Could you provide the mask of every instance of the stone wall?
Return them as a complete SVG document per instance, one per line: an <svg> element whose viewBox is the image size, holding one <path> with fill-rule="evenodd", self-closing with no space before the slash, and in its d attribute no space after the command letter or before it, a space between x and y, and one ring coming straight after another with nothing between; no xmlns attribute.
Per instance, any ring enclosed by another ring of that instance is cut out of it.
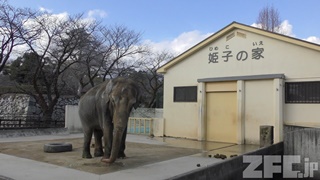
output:
<svg viewBox="0 0 320 180"><path fill-rule="evenodd" d="M17 116L21 117L22 116L41 116L41 110L39 106L36 102L35 99L25 94L4 94L0 96L0 116L7 116L5 117ZM57 104L56 104L53 116L53 119L64 119L65 115L65 105L77 105L79 101L79 98L72 96L64 96L59 99Z"/></svg>
<svg viewBox="0 0 320 180"><path fill-rule="evenodd" d="M30 96L22 94L4 94L0 96L0 116L24 116L28 114L29 106Z"/></svg>

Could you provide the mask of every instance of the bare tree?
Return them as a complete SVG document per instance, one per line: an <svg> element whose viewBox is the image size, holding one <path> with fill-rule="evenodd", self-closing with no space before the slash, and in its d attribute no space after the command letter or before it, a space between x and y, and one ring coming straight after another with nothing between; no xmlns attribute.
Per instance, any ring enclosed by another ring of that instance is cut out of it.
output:
<svg viewBox="0 0 320 180"><path fill-rule="evenodd" d="M81 96L82 91L87 85L91 85L89 88L94 86L96 79L101 74L99 74L103 66L103 56L104 52L100 51L104 40L98 36L97 32L99 28L98 24L89 36L86 31L82 32L84 37L87 37L83 43L83 46L77 48L77 55L71 57L74 62L78 62L72 66L69 70L68 74L72 76L73 80L77 79L76 80L77 84L77 96Z"/></svg>
<svg viewBox="0 0 320 180"><path fill-rule="evenodd" d="M163 75L157 73L157 69L169 60L173 58L173 54L170 53L166 51L161 51L163 52L154 53L150 53L145 59L145 63L140 72L136 73L134 79L139 83L142 88L143 92L147 93L144 96L145 102L145 106L149 108L153 108L157 106L157 98L163 94L162 92L163 84Z"/></svg>
<svg viewBox="0 0 320 180"><path fill-rule="evenodd" d="M262 26L260 27L265 30L273 32L278 32L279 34L279 29L281 22L279 13L277 9L272 6L265 6L259 13L256 23Z"/></svg>
<svg viewBox="0 0 320 180"><path fill-rule="evenodd" d="M140 42L141 34L131 30L124 26L116 26L111 27L101 26L95 32L87 42L85 46L79 49L79 56L76 57L78 62L77 66L74 72L76 75L79 83L78 94L79 95L89 87L85 88L88 84L91 87L95 86L96 82L99 82L125 74L126 72L136 68L140 66L139 61L144 53L148 52L147 46L141 45ZM82 69L78 71L76 69Z"/></svg>
<svg viewBox="0 0 320 180"><path fill-rule="evenodd" d="M13 48L20 45L24 44L20 37L20 34L23 33L23 34L28 33L27 31L23 30L24 27L30 17L34 14L31 10L27 9L25 9L15 8L9 5L6 0L1 0L0 3L0 46L1 44L0 51L0 72L2 71L10 57L13 51ZM28 37L32 39L32 36Z"/></svg>
<svg viewBox="0 0 320 180"><path fill-rule="evenodd" d="M105 81L107 77L112 77L113 71L116 65L122 65L121 61L133 61L139 59L138 56L139 55L146 53L149 51L147 46L140 44L141 38L141 34L127 28L123 26L116 26L109 28L103 28L101 31L103 36L105 40L104 44L104 48L101 50L104 52L103 59L103 81ZM133 64L128 62L124 64Z"/></svg>
<svg viewBox="0 0 320 180"><path fill-rule="evenodd" d="M65 85L61 79L63 73L76 62L72 61L73 57L77 56L79 52L78 50L87 42L87 38L93 30L92 27L92 22L83 21L82 16L78 15L73 17L68 16L63 18L46 13L35 16L29 23L31 29L33 29L37 36L35 34L29 33L28 35L22 34L25 42L28 46L30 50L29 51L37 55L35 59L36 63L36 67L33 76L32 84L33 84L34 91L28 91L28 93L35 98L41 109L43 114L43 119L49 125L51 121L54 108L60 96L61 91ZM37 37L30 40L29 36ZM87 32L83 34L83 30ZM87 37L83 36L86 34Z"/></svg>
<svg viewBox="0 0 320 180"><path fill-rule="evenodd" d="M78 93L79 97L82 93L88 89L88 84L91 88L98 82L104 81L110 78L116 77L124 74L127 69L131 69L139 66L138 64L140 55L148 51L148 48L140 44L141 35L123 26L116 26L107 28L106 26L99 26L89 37L84 45L78 49L78 55L71 57L78 62L73 68L73 73L78 82ZM86 32L82 33L86 35Z"/></svg>

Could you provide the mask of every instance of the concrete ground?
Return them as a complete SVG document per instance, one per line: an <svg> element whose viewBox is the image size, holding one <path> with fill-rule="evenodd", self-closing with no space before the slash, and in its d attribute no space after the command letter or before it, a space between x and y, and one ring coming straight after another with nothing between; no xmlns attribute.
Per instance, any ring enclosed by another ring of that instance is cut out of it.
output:
<svg viewBox="0 0 320 180"><path fill-rule="evenodd" d="M201 142L192 140L172 138L151 138L146 136L134 135L128 135L127 140L127 147L126 151L128 158L126 159L117 160L114 164L108 165L100 162L100 158L86 159L81 159L82 143L82 134L66 134L62 135L33 136L29 137L0 138L0 180L4 179L8 180L12 179L17 180L40 180L44 179L48 180L65 179L71 180L92 179L140 179L167 179L193 170L202 167L224 161L213 157L216 153L225 154L229 159L231 155L237 154L237 155L252 151L258 148L258 146L250 145L238 145L225 143L207 142ZM72 142L74 151L62 153L44 153L42 149L44 144L50 142Z"/></svg>

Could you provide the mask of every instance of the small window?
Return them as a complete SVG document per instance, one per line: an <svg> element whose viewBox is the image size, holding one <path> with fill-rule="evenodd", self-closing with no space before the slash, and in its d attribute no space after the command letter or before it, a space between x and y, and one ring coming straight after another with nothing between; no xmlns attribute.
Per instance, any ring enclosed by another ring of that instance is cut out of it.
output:
<svg viewBox="0 0 320 180"><path fill-rule="evenodd" d="M197 86L187 86L185 87L174 87L174 102L197 102Z"/></svg>
<svg viewBox="0 0 320 180"><path fill-rule="evenodd" d="M285 85L285 102L288 103L320 103L320 81L316 81L318 82L287 82Z"/></svg>

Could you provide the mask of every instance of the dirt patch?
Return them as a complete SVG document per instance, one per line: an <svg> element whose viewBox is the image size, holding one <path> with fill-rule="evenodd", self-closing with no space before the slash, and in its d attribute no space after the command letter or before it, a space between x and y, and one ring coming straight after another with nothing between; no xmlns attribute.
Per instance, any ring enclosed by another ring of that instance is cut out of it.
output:
<svg viewBox="0 0 320 180"><path fill-rule="evenodd" d="M101 157L89 159L82 159L82 148L83 138L79 138L75 139L50 140L26 142L0 143L0 153L11 155L23 158L31 159L37 161L43 162L74 169L97 174L104 174L117 171L136 167L154 163L176 158L189 155L195 154L200 152L201 150L195 149L172 147L161 145L155 145L136 143L126 142L127 147L125 152L128 158L124 159L118 159L114 164L108 165L104 163L100 162ZM54 153L44 153L43 148L44 144L51 143L59 143L64 142L71 143L74 149L70 152ZM93 149L91 149L91 153L93 154Z"/></svg>

